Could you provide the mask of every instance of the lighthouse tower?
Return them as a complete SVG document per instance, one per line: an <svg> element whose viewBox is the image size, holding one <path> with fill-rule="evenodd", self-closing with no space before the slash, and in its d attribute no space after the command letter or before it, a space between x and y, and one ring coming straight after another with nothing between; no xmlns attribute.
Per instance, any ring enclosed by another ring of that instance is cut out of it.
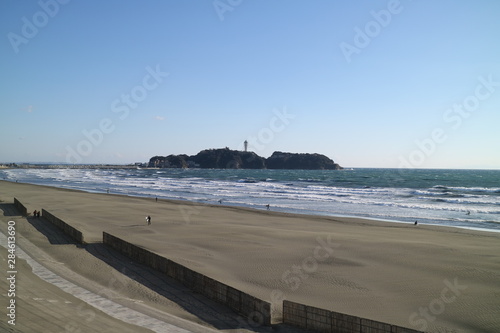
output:
<svg viewBox="0 0 500 333"><path fill-rule="evenodd" d="M244 151L247 152L248 150L248 142L246 139L244 142Z"/></svg>

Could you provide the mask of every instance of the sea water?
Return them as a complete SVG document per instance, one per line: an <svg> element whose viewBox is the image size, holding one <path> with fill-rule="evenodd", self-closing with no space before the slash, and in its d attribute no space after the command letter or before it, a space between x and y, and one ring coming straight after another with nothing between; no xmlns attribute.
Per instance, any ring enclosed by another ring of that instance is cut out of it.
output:
<svg viewBox="0 0 500 333"><path fill-rule="evenodd" d="M364 217L410 223L430 224L500 231L500 170L434 170L412 169L356 169L334 170L235 170L191 169L8 169L0 171L0 179L94 192L111 193L145 197L195 201L205 203L267 209L266 204L274 211L333 216L347 216Z"/></svg>

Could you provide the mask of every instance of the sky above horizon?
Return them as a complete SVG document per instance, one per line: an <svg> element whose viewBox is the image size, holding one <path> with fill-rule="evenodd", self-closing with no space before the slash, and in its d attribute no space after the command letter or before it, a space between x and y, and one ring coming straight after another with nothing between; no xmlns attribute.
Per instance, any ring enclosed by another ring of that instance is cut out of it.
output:
<svg viewBox="0 0 500 333"><path fill-rule="evenodd" d="M154 155L193 154L208 148L243 149L243 141L248 140L250 150L266 158L276 151L325 154L344 167L475 168L500 169L500 19L500 2L495 0L465 1L382 1L280 0L132 1L128 0L88 1L49 0L31 1L5 0L0 3L1 62L0 137L0 162L145 163Z"/></svg>

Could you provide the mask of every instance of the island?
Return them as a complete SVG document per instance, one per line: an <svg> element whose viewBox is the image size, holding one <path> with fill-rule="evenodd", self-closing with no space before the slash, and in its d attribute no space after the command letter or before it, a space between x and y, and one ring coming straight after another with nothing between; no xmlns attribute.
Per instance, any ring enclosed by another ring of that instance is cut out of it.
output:
<svg viewBox="0 0 500 333"><path fill-rule="evenodd" d="M254 152L233 150L225 147L220 149L208 149L200 151L198 154L190 156L184 154L180 155L156 156L152 157L148 163L148 167L153 168L199 168L222 169L291 169L314 170L340 170L343 168L325 155L314 153L293 153L276 151L267 159L258 155Z"/></svg>

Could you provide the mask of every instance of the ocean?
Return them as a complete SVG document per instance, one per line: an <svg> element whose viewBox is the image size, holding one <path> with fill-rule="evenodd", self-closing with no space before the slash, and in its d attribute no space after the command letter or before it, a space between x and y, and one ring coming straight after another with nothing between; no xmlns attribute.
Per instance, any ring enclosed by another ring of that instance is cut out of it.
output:
<svg viewBox="0 0 500 333"><path fill-rule="evenodd" d="M124 195L194 201L204 203L240 206L264 210L268 204L273 211L316 215L364 217L399 222L427 224L468 228L500 232L500 170L439 170L409 169L348 169L335 171L311 170L248 170L178 169L0 169L0 179L101 193L107 192Z"/></svg>

